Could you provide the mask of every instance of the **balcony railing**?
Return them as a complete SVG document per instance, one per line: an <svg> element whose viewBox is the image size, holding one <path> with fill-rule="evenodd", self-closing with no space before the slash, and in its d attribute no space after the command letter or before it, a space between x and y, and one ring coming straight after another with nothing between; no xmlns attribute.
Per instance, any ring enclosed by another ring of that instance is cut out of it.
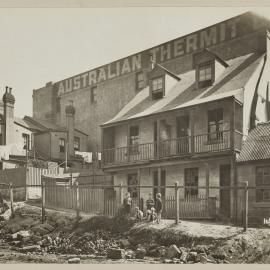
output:
<svg viewBox="0 0 270 270"><path fill-rule="evenodd" d="M216 152L233 149L240 149L242 138L241 132L234 131L234 137L229 129L225 131L196 135L161 141L162 142L154 142L142 144L138 144L127 147L113 148L103 150L103 161L104 165L109 165L148 161L156 159L174 157L178 157L210 152ZM232 143L232 138L236 142Z"/></svg>

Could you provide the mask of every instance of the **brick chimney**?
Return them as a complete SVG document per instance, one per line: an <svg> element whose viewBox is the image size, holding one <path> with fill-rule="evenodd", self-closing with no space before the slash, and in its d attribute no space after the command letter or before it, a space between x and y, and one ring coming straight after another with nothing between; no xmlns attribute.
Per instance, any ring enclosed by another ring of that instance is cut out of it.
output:
<svg viewBox="0 0 270 270"><path fill-rule="evenodd" d="M66 126L67 132L68 150L68 155L70 156L74 156L74 123L75 109L73 105L73 101L71 100L69 100L69 105L67 105L65 109L66 115Z"/></svg>
<svg viewBox="0 0 270 270"><path fill-rule="evenodd" d="M12 143L14 143L14 107L15 99L12 93L12 88L10 88L7 86L6 85L6 90L2 98L4 107L4 119L5 123L4 140L3 138L4 145L8 145Z"/></svg>

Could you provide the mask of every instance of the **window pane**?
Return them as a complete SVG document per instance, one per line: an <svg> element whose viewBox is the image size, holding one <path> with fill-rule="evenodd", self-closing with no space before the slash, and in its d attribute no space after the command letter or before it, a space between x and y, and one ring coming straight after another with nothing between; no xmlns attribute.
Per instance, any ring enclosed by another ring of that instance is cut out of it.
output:
<svg viewBox="0 0 270 270"><path fill-rule="evenodd" d="M211 64L207 65L206 65L199 67L199 81L204 81L213 79L212 78L212 68Z"/></svg>

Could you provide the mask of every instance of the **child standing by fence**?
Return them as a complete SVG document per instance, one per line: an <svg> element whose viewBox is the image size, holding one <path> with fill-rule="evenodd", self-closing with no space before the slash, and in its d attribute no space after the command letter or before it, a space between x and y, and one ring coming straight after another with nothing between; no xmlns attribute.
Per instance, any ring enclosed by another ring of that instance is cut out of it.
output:
<svg viewBox="0 0 270 270"><path fill-rule="evenodd" d="M159 193L157 193L156 197L156 201L155 208L157 216L157 223L159 224L161 220L161 215L163 207L163 205L161 199L161 194Z"/></svg>

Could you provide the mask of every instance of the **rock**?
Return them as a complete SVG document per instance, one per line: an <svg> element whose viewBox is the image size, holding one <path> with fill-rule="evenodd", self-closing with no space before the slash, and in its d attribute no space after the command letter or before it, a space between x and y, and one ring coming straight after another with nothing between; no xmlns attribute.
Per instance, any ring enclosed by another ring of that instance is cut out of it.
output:
<svg viewBox="0 0 270 270"><path fill-rule="evenodd" d="M225 251L220 248L216 249L218 250L215 250L213 254L212 253L213 258L221 260L224 260L226 258L226 254Z"/></svg>
<svg viewBox="0 0 270 270"><path fill-rule="evenodd" d="M127 250L125 254L125 258L127 259L131 259L135 258L135 252L131 250Z"/></svg>
<svg viewBox="0 0 270 270"><path fill-rule="evenodd" d="M197 245L197 246L191 249L191 251L194 251L198 253L207 253L207 252L209 248L207 245Z"/></svg>
<svg viewBox="0 0 270 270"><path fill-rule="evenodd" d="M202 264L208 263L208 259L206 255L206 254L201 253L199 254L198 254L197 258L197 262L204 263Z"/></svg>
<svg viewBox="0 0 270 270"><path fill-rule="evenodd" d="M188 253L185 248L180 248L181 254L180 259L182 262L186 262L187 261Z"/></svg>
<svg viewBox="0 0 270 270"><path fill-rule="evenodd" d="M22 240L24 238L30 237L30 232L28 231L20 231L18 232L17 233L17 238L18 240Z"/></svg>
<svg viewBox="0 0 270 270"><path fill-rule="evenodd" d="M142 247L140 247L136 249L135 254L135 258L138 259L143 259L144 258L146 254L146 250Z"/></svg>
<svg viewBox="0 0 270 270"><path fill-rule="evenodd" d="M197 252L193 251L192 251L188 254L187 261L192 261L196 262L197 260Z"/></svg>
<svg viewBox="0 0 270 270"><path fill-rule="evenodd" d="M20 249L22 252L35 252L40 250L42 248L38 245L34 245L30 246L25 246Z"/></svg>
<svg viewBox="0 0 270 270"><path fill-rule="evenodd" d="M167 258L171 259L174 258L180 258L181 254L181 252L177 246L175 245L171 245L167 250L167 255L166 253Z"/></svg>
<svg viewBox="0 0 270 270"><path fill-rule="evenodd" d="M164 258L163 263L172 263L174 261L170 259L165 259Z"/></svg>
<svg viewBox="0 0 270 270"><path fill-rule="evenodd" d="M72 258L68 260L68 264L79 264L80 262L80 258L76 257L77 258Z"/></svg>
<svg viewBox="0 0 270 270"><path fill-rule="evenodd" d="M107 250L107 258L112 259L123 259L125 255L125 251L122 249L114 248L110 248L108 249Z"/></svg>
<svg viewBox="0 0 270 270"><path fill-rule="evenodd" d="M125 239L120 239L122 240L119 240L120 245L122 248L126 248L130 247L131 244L130 244L129 240Z"/></svg>
<svg viewBox="0 0 270 270"><path fill-rule="evenodd" d="M42 237L36 235L32 235L31 238L31 240L35 243L40 243L38 242L42 241Z"/></svg>

